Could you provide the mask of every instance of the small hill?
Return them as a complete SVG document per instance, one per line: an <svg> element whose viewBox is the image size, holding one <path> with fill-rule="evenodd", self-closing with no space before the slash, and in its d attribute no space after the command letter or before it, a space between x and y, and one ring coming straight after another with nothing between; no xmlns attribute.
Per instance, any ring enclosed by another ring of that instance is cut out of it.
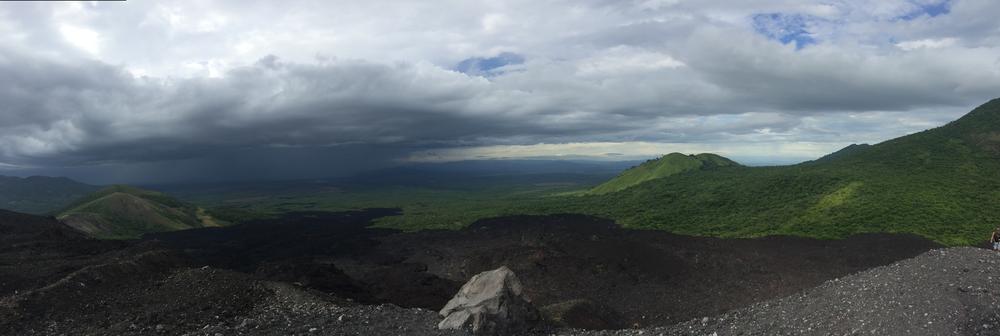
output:
<svg viewBox="0 0 1000 336"><path fill-rule="evenodd" d="M712 169L722 167L733 167L741 165L720 155L705 153L694 155L687 155L679 153L671 153L656 159L650 160L624 171L616 177L592 189L587 193L597 195L621 191L648 181L691 171Z"/></svg>
<svg viewBox="0 0 1000 336"><path fill-rule="evenodd" d="M58 215L59 220L76 229L98 238L115 239L137 238L146 233L182 230L196 228L221 225L202 209L190 204L178 200L159 192L145 190L129 186L115 185L96 192L72 204Z"/></svg>
<svg viewBox="0 0 1000 336"><path fill-rule="evenodd" d="M100 187L86 184L63 177L34 176L25 178L6 176L0 176L0 209L5 209L17 212L35 214L47 214L63 208L75 200L100 189Z"/></svg>

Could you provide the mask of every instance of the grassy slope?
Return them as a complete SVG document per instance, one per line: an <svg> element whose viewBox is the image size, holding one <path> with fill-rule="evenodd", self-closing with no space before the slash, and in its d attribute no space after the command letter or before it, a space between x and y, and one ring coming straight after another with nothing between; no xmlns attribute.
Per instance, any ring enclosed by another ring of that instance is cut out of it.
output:
<svg viewBox="0 0 1000 336"><path fill-rule="evenodd" d="M615 193L583 197L551 199L525 206L525 211L535 213L569 212L586 213L613 218L628 227L666 230L679 233L728 237L747 237L780 234L833 238L864 232L901 232L914 233L951 245L980 243L1000 221L1000 100L995 100L978 108L967 116L946 126L899 138L869 147L858 147L834 156L793 166L775 167L733 167L699 171L663 178Z"/></svg>
<svg viewBox="0 0 1000 336"><path fill-rule="evenodd" d="M738 166L738 164L726 158L713 154L686 155L679 153L671 153L660 158L647 161L638 166L628 169L615 178L597 186L586 193L597 195L620 191L651 180L691 171L721 167Z"/></svg>
<svg viewBox="0 0 1000 336"><path fill-rule="evenodd" d="M217 223L195 206L179 201L161 193L120 185L103 189L75 202L58 215L60 220L95 237L113 239L136 238L145 233L178 230L217 225Z"/></svg>

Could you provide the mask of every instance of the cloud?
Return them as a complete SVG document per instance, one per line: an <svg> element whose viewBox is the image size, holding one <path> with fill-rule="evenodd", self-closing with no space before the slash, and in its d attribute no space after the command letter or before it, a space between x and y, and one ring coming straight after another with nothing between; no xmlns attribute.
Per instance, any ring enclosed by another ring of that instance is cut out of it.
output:
<svg viewBox="0 0 1000 336"><path fill-rule="evenodd" d="M614 76L631 73L652 72L664 69L673 69L686 66L686 64L665 53L655 52L623 46L603 50L593 56L579 61L578 66L579 74L585 76Z"/></svg>
<svg viewBox="0 0 1000 336"><path fill-rule="evenodd" d="M0 8L0 158L4 165L95 174L105 171L141 179L144 170L173 178L232 169L231 162L283 162L288 170L275 163L252 173L273 176L323 175L320 165L346 171L432 154L455 159L507 155L559 157L589 155L601 158L656 154L672 148L791 157L812 157L853 142L876 142L943 123L1000 93L1000 24L981 14L1000 11L1000 3L985 0L941 1L892 0L886 1L626 1L540 2L528 0L487 4L462 1L384 3L380 2L242 2L16 3Z"/></svg>
<svg viewBox="0 0 1000 336"><path fill-rule="evenodd" d="M100 39L99 34L89 29L64 24L59 29L65 39L71 44L93 55L97 55L100 50Z"/></svg>
<svg viewBox="0 0 1000 336"><path fill-rule="evenodd" d="M940 39L925 39L901 42L896 44L896 46L903 50L910 51L920 49L936 49L949 47L955 45L958 39L953 38L942 38Z"/></svg>

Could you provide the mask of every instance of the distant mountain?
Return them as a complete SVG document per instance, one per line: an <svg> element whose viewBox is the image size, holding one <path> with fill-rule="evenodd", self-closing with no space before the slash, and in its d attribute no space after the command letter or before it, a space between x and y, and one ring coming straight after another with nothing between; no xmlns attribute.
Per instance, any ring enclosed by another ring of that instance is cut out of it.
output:
<svg viewBox="0 0 1000 336"><path fill-rule="evenodd" d="M137 238L146 233L171 231L212 226L219 226L223 224L215 220L202 209L190 204L175 199L162 193L128 186L118 185L102 189L72 204L58 215L58 219L69 226L95 237L115 239L128 238Z"/></svg>
<svg viewBox="0 0 1000 336"><path fill-rule="evenodd" d="M56 177L34 176L25 178L5 176L0 176L0 208L18 212L36 214L46 214L63 208L75 200L100 189L100 187L86 184L63 177Z"/></svg>
<svg viewBox="0 0 1000 336"><path fill-rule="evenodd" d="M851 146L818 160L788 166L690 170L686 173L670 175L614 192L578 197L551 198L540 202L534 211L525 205L519 207L525 212L591 214L614 219L626 227L664 230L685 234L730 237L753 237L785 234L837 239L851 234L875 232L913 233L950 245L980 244L1000 222L1000 98L980 106L965 116L944 126L905 136L869 146L861 145Z"/></svg>
<svg viewBox="0 0 1000 336"><path fill-rule="evenodd" d="M602 194L620 191L648 181L695 170L707 170L722 167L735 167L741 165L720 155L705 153L694 155L687 155L679 153L671 153L656 159L650 160L624 171L616 177L591 189L588 194Z"/></svg>

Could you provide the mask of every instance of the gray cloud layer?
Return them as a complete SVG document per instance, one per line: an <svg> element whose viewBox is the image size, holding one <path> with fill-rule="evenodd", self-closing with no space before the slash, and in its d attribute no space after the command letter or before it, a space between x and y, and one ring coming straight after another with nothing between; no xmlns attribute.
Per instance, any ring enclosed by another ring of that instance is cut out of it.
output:
<svg viewBox="0 0 1000 336"><path fill-rule="evenodd" d="M1000 94L1000 24L981 14L1000 12L1000 3L984 0L957 0L946 4L947 14L921 13L935 1L902 0L871 3L856 1L652 1L510 2L479 4L464 1L414 2L221 2L35 3L2 4L0 14L0 167L29 167L24 171L113 171L142 181L142 174L168 174L172 180L257 165L264 168L243 171L247 177L332 174L381 164L431 150L482 146L614 142L759 145L761 156L779 144L829 144L810 148L833 148L847 143L877 141L938 125ZM751 17L763 13L794 15L814 43L802 47L776 40L773 32L756 32Z"/></svg>

